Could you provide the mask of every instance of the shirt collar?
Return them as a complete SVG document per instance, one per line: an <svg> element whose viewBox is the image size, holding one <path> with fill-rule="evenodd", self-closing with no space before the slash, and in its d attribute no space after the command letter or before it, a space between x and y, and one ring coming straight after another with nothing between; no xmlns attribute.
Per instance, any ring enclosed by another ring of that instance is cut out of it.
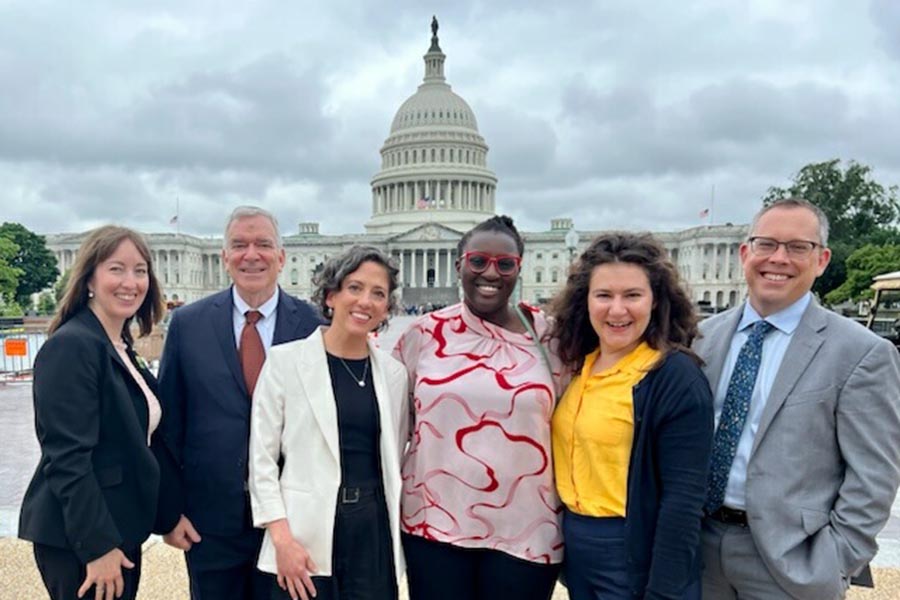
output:
<svg viewBox="0 0 900 600"><path fill-rule="evenodd" d="M248 310L258 310L262 315L262 319L266 319L274 313L277 307L280 291L277 286L272 296L258 308L254 309L251 307L242 299L234 286L232 286L232 292L233 304L237 312L241 315L245 315Z"/></svg>
<svg viewBox="0 0 900 600"><path fill-rule="evenodd" d="M798 327L804 313L812 300L812 296L811 292L806 292L802 297L786 308L765 318L768 322L780 331L789 335ZM762 318L752 306L750 301L745 302L742 316L737 328L738 331L742 331L762 319Z"/></svg>
<svg viewBox="0 0 900 600"><path fill-rule="evenodd" d="M644 373L659 360L661 352L650 347L646 341L642 341L637 347L611 367L597 374L604 377L618 372L625 372L633 374L638 373ZM586 356L582 370L582 378L585 379L591 376L591 371L596 360L599 356L600 352L600 347Z"/></svg>

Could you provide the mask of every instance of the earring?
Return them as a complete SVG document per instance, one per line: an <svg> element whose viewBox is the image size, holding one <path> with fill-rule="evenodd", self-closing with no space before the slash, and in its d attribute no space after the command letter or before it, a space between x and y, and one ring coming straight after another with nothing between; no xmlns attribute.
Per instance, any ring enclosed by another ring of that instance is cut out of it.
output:
<svg viewBox="0 0 900 600"><path fill-rule="evenodd" d="M93 291L89 290L87 296L88 294L88 298L90 299L94 298L95 295Z"/></svg>
<svg viewBox="0 0 900 600"><path fill-rule="evenodd" d="M334 311L332 307L326 307L325 312L325 317L331 319L333 316Z"/></svg>

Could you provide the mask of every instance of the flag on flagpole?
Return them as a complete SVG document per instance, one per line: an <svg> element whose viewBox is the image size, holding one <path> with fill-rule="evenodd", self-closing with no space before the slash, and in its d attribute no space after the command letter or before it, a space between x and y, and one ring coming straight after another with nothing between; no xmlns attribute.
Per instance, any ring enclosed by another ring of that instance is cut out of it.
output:
<svg viewBox="0 0 900 600"><path fill-rule="evenodd" d="M430 197L426 196L419 199L416 204L417 209L422 209L427 208L430 202Z"/></svg>
<svg viewBox="0 0 900 600"><path fill-rule="evenodd" d="M170 219L169 224L176 224L178 221L178 215L176 214Z"/></svg>
<svg viewBox="0 0 900 600"><path fill-rule="evenodd" d="M700 219L701 218L705 218L709 216L710 210L709 208L704 208L706 209L701 210L699 214Z"/></svg>

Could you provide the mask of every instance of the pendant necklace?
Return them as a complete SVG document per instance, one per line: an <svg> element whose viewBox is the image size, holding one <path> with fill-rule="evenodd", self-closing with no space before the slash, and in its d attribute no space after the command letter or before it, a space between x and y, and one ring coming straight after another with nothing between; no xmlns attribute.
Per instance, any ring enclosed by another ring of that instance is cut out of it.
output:
<svg viewBox="0 0 900 600"><path fill-rule="evenodd" d="M366 377L368 373L369 365L369 358L367 355L365 362L364 370L361 379L356 377L354 373L347 363L339 356L337 356L338 359L360 388L365 387L366 383Z"/></svg>

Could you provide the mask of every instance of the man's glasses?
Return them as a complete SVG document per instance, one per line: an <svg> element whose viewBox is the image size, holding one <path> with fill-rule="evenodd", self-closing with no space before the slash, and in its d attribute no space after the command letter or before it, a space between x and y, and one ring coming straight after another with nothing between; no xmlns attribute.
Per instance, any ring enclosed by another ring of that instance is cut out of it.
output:
<svg viewBox="0 0 900 600"><path fill-rule="evenodd" d="M492 256L483 252L469 251L463 255L468 266L471 271L476 274L480 274L487 270L492 263L495 265L497 272L501 275L511 275L517 273L521 263L521 257L512 255L502 255Z"/></svg>
<svg viewBox="0 0 900 600"><path fill-rule="evenodd" d="M809 257L813 250L817 247L825 247L821 244L816 242L805 240L791 240L784 242L778 241L772 238L755 236L749 239L749 245L751 250L754 255L762 257L767 257L776 253L779 246L784 246L786 252L789 257L798 259Z"/></svg>

